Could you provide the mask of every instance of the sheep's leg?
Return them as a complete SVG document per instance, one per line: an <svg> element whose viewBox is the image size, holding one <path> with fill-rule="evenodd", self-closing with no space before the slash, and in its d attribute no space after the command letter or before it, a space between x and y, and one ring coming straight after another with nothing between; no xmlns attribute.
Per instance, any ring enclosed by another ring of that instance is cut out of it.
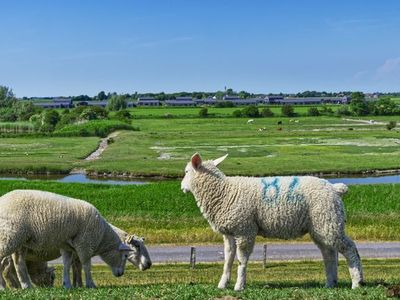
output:
<svg viewBox="0 0 400 300"><path fill-rule="evenodd" d="M224 256L225 260L223 272L221 279L218 285L218 288L222 289L226 288L230 280L232 267L236 253L236 246L235 239L231 236L227 235L223 235L224 243Z"/></svg>
<svg viewBox="0 0 400 300"><path fill-rule="evenodd" d="M22 288L24 289L33 287L32 286L32 284L25 261L26 249L22 249L18 250L12 254L12 257L17 275L18 278Z"/></svg>
<svg viewBox="0 0 400 300"><path fill-rule="evenodd" d="M255 240L255 236L248 236L246 237L240 237L236 239L237 249L237 255L239 263L237 280L234 289L236 291L240 291L244 289L246 284L246 273L247 265L249 258L249 257L253 250Z"/></svg>
<svg viewBox="0 0 400 300"><path fill-rule="evenodd" d="M73 286L76 287L81 287L83 286L82 277L82 265L78 257L74 254L72 262L73 278Z"/></svg>
<svg viewBox="0 0 400 300"><path fill-rule="evenodd" d="M16 272L13 261L11 256L8 256L2 260L0 271L3 276L5 282L9 287L14 288L21 288L21 286L18 278Z"/></svg>
<svg viewBox="0 0 400 300"><path fill-rule="evenodd" d="M61 251L63 262L63 284L64 288L69 289L73 288L72 287L70 277L70 271L72 260L72 252L61 249Z"/></svg>
<svg viewBox="0 0 400 300"><path fill-rule="evenodd" d="M96 286L92 278L91 271L91 261L90 259L82 263L84 272L85 274L85 279L86 287L89 288L96 288Z"/></svg>
<svg viewBox="0 0 400 300"><path fill-rule="evenodd" d="M342 238L338 239L336 246L338 251L346 258L349 268L350 275L352 280L352 289L356 288L364 284L363 279L363 275L361 261L355 244L350 238L343 234Z"/></svg>
<svg viewBox="0 0 400 300"><path fill-rule="evenodd" d="M0 258L0 290L1 290L5 289L6 285L5 281L3 277L3 271L5 267L6 262L6 258Z"/></svg>
<svg viewBox="0 0 400 300"><path fill-rule="evenodd" d="M325 267L326 279L327 279L326 286L328 288L332 288L337 286L338 280L338 254L337 250L334 249L321 244L317 243L317 245L321 251L323 258Z"/></svg>

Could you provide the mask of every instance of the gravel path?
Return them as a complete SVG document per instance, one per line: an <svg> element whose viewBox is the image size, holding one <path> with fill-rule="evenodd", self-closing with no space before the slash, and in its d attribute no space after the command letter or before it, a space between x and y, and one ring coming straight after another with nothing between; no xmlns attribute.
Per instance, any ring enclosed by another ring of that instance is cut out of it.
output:
<svg viewBox="0 0 400 300"><path fill-rule="evenodd" d="M267 260L318 260L322 259L319 249L312 243L272 243L267 245ZM361 258L400 258L400 242L359 242L357 245ZM148 246L151 258L154 263L168 263L189 262L190 254L190 246ZM224 258L223 253L223 245L196 246L196 262L222 262ZM251 261L261 261L263 258L263 244L257 244L251 256ZM92 260L93 263L103 263L99 257L94 257ZM58 259L50 263L60 264L62 259Z"/></svg>

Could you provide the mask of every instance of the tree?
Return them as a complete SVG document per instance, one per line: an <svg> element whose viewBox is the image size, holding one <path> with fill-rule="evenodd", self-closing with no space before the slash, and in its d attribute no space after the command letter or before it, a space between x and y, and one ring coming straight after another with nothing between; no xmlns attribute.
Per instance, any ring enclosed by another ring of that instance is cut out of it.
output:
<svg viewBox="0 0 400 300"><path fill-rule="evenodd" d="M123 109L125 109L127 106L127 102L125 97L121 95L113 95L109 100L107 106L108 109L112 111L117 111Z"/></svg>
<svg viewBox="0 0 400 300"><path fill-rule="evenodd" d="M365 95L361 92L353 92L351 95L351 99L350 106L351 110L354 114L358 116L367 115L369 112L368 104L365 100Z"/></svg>
<svg viewBox="0 0 400 300"><path fill-rule="evenodd" d="M246 99L250 97L250 93L249 93L245 91L240 91L238 95L239 95L239 98L244 99Z"/></svg>
<svg viewBox="0 0 400 300"><path fill-rule="evenodd" d="M386 97L378 100L375 104L373 109L375 115L392 115L396 114L398 110L395 102L390 99L392 98L388 97Z"/></svg>
<svg viewBox="0 0 400 300"><path fill-rule="evenodd" d="M0 108L3 107L11 107L16 100L15 96L11 89L5 86L0 86Z"/></svg>
<svg viewBox="0 0 400 300"><path fill-rule="evenodd" d="M287 105L283 105L281 109L281 112L283 116L291 117L295 116L295 114L293 106L291 105L285 104Z"/></svg>
<svg viewBox="0 0 400 300"><path fill-rule="evenodd" d="M41 116L41 120L39 126L39 130L43 132L50 132L54 130L56 128L55 127L60 120L60 116L58 112L54 110L44 110Z"/></svg>

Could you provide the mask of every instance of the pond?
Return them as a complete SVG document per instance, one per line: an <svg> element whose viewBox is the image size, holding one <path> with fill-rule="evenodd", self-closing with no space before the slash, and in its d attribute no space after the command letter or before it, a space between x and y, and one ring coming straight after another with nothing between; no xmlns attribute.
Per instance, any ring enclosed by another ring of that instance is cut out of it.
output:
<svg viewBox="0 0 400 300"><path fill-rule="evenodd" d="M146 184L152 182L161 181L161 179L133 178L114 178L94 177L90 177L84 174L72 174L68 175L41 175L19 176L0 176L0 180L53 180L61 182L93 183L98 184L125 185L135 185ZM374 176L366 177L362 176L356 177L330 178L325 178L329 181L333 183L343 183L347 185L372 184L399 183L400 185L400 174L395 175Z"/></svg>

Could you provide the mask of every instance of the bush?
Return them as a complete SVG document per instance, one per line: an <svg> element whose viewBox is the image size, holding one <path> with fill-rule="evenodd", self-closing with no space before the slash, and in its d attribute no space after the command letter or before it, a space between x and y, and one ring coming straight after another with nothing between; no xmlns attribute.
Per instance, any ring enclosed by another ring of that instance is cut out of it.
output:
<svg viewBox="0 0 400 300"><path fill-rule="evenodd" d="M274 114L271 110L270 108L266 107L264 107L261 112L261 116L266 117L273 117L274 115Z"/></svg>
<svg viewBox="0 0 400 300"><path fill-rule="evenodd" d="M60 116L58 112L54 110L46 110L44 111L43 111L40 118L39 119L37 124L35 124L35 128L39 130L41 132L53 132L57 124L60 120Z"/></svg>
<svg viewBox="0 0 400 300"><path fill-rule="evenodd" d="M391 130L395 128L397 126L397 122L395 121L391 121L387 124L386 125L387 130Z"/></svg>
<svg viewBox="0 0 400 300"><path fill-rule="evenodd" d="M319 116L320 114L320 113L317 107L310 107L308 110L307 114L309 115L307 116Z"/></svg>
<svg viewBox="0 0 400 300"><path fill-rule="evenodd" d="M336 114L336 115L341 116L350 116L352 114L347 105L343 105L345 106L341 106L337 109Z"/></svg>
<svg viewBox="0 0 400 300"><path fill-rule="evenodd" d="M58 136L94 136L105 137L112 132L118 130L137 130L139 129L120 121L114 120L94 120L79 124L71 124L59 129L52 134Z"/></svg>
<svg viewBox="0 0 400 300"><path fill-rule="evenodd" d="M229 101L218 101L215 105L215 107L219 108L234 107L235 107L235 104L233 102Z"/></svg>
<svg viewBox="0 0 400 300"><path fill-rule="evenodd" d="M201 108L199 112L199 116L204 118L207 117L208 117L208 109L204 107L205 108Z"/></svg>
<svg viewBox="0 0 400 300"><path fill-rule="evenodd" d="M255 105L251 105L251 106L246 107L242 110L242 114L243 116L255 118L260 117L260 114L258 109Z"/></svg>
<svg viewBox="0 0 400 300"><path fill-rule="evenodd" d="M234 112L232 113L234 117L239 118L239 117L243 117L242 111L240 110L234 110L236 111L232 111Z"/></svg>
<svg viewBox="0 0 400 300"><path fill-rule="evenodd" d="M281 111L282 115L288 117L292 117L296 115L294 111L294 109L292 105L287 105L287 104L282 106Z"/></svg>
<svg viewBox="0 0 400 300"><path fill-rule="evenodd" d="M129 111L127 110L120 110L115 114L114 119L115 119L128 123L130 123L133 117Z"/></svg>
<svg viewBox="0 0 400 300"><path fill-rule="evenodd" d="M327 115L329 116L334 114L334 112L331 107L329 107L325 105L324 105L320 111L320 114L323 115Z"/></svg>

